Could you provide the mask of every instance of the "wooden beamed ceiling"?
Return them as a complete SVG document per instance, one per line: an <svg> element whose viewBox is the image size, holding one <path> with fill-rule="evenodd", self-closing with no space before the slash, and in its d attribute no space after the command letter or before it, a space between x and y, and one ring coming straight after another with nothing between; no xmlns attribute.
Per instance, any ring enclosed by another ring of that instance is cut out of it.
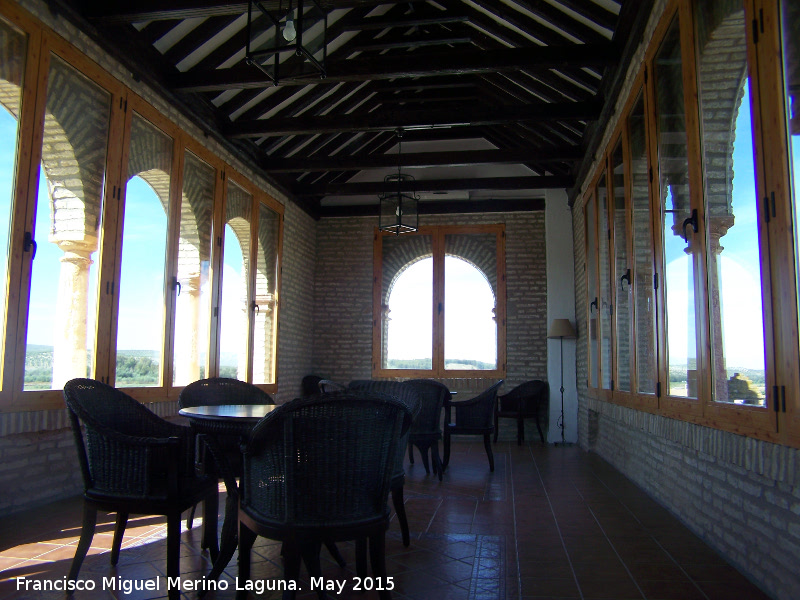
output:
<svg viewBox="0 0 800 600"><path fill-rule="evenodd" d="M218 138L312 215L375 214L385 175L400 169L415 176L425 212L539 209L545 188L572 188L591 162L603 120L608 118L633 49L638 43L653 0L442 0L422 1L372 0L321 0L328 17L326 78L309 78L300 55L281 53L279 86L274 86L260 70L245 62L248 2L228 3L215 0L54 0L61 10L141 78L173 100L210 135ZM261 2L267 10L286 12L288 0ZM255 17L253 30L273 35L264 16Z"/></svg>

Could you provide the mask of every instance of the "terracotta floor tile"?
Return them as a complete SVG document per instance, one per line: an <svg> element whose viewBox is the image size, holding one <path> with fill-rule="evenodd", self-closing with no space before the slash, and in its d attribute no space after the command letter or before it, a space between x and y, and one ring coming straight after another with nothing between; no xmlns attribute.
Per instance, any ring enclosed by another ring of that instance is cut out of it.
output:
<svg viewBox="0 0 800 600"><path fill-rule="evenodd" d="M595 600L678 600L766 600L765 596L666 511L604 461L575 447L558 448L502 442L494 445L496 470L490 474L482 442L456 441L442 482L425 472L419 460L407 469L404 493L411 534L410 548L402 545L398 520L393 514L386 536L387 571L394 581L393 600L545 600L549 598ZM67 574L80 534L82 499L74 498L0 520L0 600L63 600L63 594L19 592L15 587L17 577L47 579ZM163 581L166 545L164 517L130 517L117 568L108 563L116 515L100 513L94 541L79 576L99 582L105 577ZM201 519L196 515L192 529L183 528L181 544L181 572L184 579L201 579L211 566L207 552L200 552ZM348 565L342 570L324 549L320 560L325 577L350 581L341 596L330 595L331 600L377 600L377 591L356 594L351 588L355 567L354 542L336 544ZM283 569L279 542L258 538L252 552L252 577L266 581L279 581ZM167 596L164 584L159 591L109 591L77 592L72 600L150 600ZM236 554L222 575L229 588L208 592L205 600L235 600ZM279 600L282 591L266 591L258 600ZM316 593L304 588L297 600L316 599ZM183 598L196 598L196 593L185 593Z"/></svg>

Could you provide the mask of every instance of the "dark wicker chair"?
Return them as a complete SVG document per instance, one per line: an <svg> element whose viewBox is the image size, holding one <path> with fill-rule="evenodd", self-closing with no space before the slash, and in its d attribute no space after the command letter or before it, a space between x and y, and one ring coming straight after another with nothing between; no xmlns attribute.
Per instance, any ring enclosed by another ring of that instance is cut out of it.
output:
<svg viewBox="0 0 800 600"><path fill-rule="evenodd" d="M328 393L332 392L345 391L347 388L347 386L337 382L327 379L321 379L318 383L319 393Z"/></svg>
<svg viewBox="0 0 800 600"><path fill-rule="evenodd" d="M406 405L392 397L352 390L297 399L281 406L263 419L254 429L245 451L239 519L239 577L243 580L250 578L250 553L257 535L283 542L285 580L298 580L301 558L313 578L321 575L319 556L321 543L350 540L369 540L373 576L385 578L385 534L389 518L387 500L397 454L403 452L398 440L406 435L413 417ZM283 593L285 599L294 598L295 594L291 591ZM382 599L390 598L389 590L379 593ZM325 591L318 591L319 598L325 598Z"/></svg>
<svg viewBox="0 0 800 600"><path fill-rule="evenodd" d="M420 401L417 390L404 382L375 380L354 380L348 384L348 390L357 390L388 395L401 401L408 407L412 414L412 418L416 419L420 409ZM392 501L400 525L403 543L406 548L410 545L410 533L404 505L403 489L405 481L405 473L403 465L405 450L408 444L410 430L400 439L401 448L396 457L391 485Z"/></svg>
<svg viewBox="0 0 800 600"><path fill-rule="evenodd" d="M196 381L186 386L179 395L178 402L180 408L199 406L238 405L275 404L271 396L256 386L233 378L209 378ZM216 434L217 440L233 472L237 477L241 475L241 469L240 430L228 432L224 423L219 423L219 430ZM198 470L205 471L209 463L205 455L205 447L202 443L202 437L198 436L196 452ZM190 512L186 522L188 528L192 527L194 512L194 507Z"/></svg>
<svg viewBox="0 0 800 600"><path fill-rule="evenodd" d="M92 379L74 379L66 383L63 390L76 445L84 483L84 505L81 535L68 577L71 581L76 579L94 535L98 510L117 512L116 523L111 553L111 565L117 565L122 540L129 514L167 515L167 577L179 577L181 513L202 500L204 504L203 546L209 548L213 558L218 553L217 539L218 484L216 478L196 474L194 460L194 438L190 429L163 420L134 399L119 390ZM179 589L169 589L170 600L180 597Z"/></svg>
<svg viewBox="0 0 800 600"><path fill-rule="evenodd" d="M427 379L409 380L405 383L414 387L417 391L420 401L420 411L413 421L409 436L408 452L410 464L414 464L413 451L413 445L418 447L426 473L430 473L428 458L428 453L430 449L433 470L441 482L443 473L438 447L438 441L442 439L441 414L443 405L451 399L451 394L447 386L436 381Z"/></svg>
<svg viewBox="0 0 800 600"><path fill-rule="evenodd" d="M483 435L485 448L490 466L490 471L494 471L494 459L491 444L491 435L494 430L494 415L498 389L504 381L500 380L472 399L457 402L449 401L445 403L444 446L443 469L447 468L450 456L450 435ZM453 419L453 409L455 413L455 419Z"/></svg>
<svg viewBox="0 0 800 600"><path fill-rule="evenodd" d="M303 378L301 383L302 393L303 397L316 395L320 393L319 382L322 381L322 378L316 375L308 375Z"/></svg>
<svg viewBox="0 0 800 600"><path fill-rule="evenodd" d="M518 385L505 395L498 395L494 420L494 443L498 441L499 418L514 418L517 422L517 444L521 446L524 441L524 420L529 417L534 419L542 443L545 443L543 432L541 427L539 413L543 403L546 407L549 400L549 384L545 381L533 380Z"/></svg>

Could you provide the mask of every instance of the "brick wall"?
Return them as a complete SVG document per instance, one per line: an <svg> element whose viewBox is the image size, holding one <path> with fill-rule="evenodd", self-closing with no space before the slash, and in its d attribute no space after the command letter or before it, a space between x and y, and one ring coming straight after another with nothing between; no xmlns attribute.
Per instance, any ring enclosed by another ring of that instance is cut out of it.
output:
<svg viewBox="0 0 800 600"><path fill-rule="evenodd" d="M288 203L284 215L284 240L283 244L277 366L279 389L276 400L282 403L299 396L302 377L313 372L312 366L314 298L314 266L316 250L315 221L294 204Z"/></svg>
<svg viewBox="0 0 800 600"><path fill-rule="evenodd" d="M372 314L373 238L376 218L326 218L320 220L317 231L316 296L314 315L314 341L313 362L316 374L342 382L371 378L372 348ZM546 344L547 316L545 217L544 211L531 212L434 216L421 216L420 225L459 225L504 223L506 227L507 325L507 376L501 393L505 393L515 385L531 379L547 379L547 349ZM443 380L448 386L467 396L490 385L486 379L473 380ZM516 439L516 424L505 418L501 424L502 439ZM526 423L526 440L538 438L534 423ZM541 423L544 429L548 420L544 416Z"/></svg>
<svg viewBox="0 0 800 600"><path fill-rule="evenodd" d="M593 423L590 449L603 457L667 508L724 557L775 599L796 600L800 591L800 574L796 567L800 554L800 452L794 449L594 400L585 400L587 420ZM585 447L588 441L584 436L582 443Z"/></svg>

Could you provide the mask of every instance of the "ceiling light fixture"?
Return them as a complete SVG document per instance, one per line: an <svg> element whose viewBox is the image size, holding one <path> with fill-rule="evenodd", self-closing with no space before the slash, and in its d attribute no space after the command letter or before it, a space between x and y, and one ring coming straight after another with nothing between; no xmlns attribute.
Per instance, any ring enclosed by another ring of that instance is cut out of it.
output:
<svg viewBox="0 0 800 600"><path fill-rule="evenodd" d="M245 51L245 62L256 67L264 73L275 86L279 85L279 80L288 78L301 79L325 78L326 74L327 42L327 15L316 0L297 0L296 9L289 0L287 11L279 0L277 10L267 10L265 1L257 0L249 0L248 5L247 40ZM281 53L289 53L302 59L285 58L281 64Z"/></svg>
<svg viewBox="0 0 800 600"><path fill-rule="evenodd" d="M396 235L417 231L419 224L419 214L418 209L419 197L415 189L415 177L401 172L401 161L403 129L399 128L395 131L398 139L398 169L396 174L389 174L384 179L385 190L379 195L380 208L379 223L379 229Z"/></svg>

